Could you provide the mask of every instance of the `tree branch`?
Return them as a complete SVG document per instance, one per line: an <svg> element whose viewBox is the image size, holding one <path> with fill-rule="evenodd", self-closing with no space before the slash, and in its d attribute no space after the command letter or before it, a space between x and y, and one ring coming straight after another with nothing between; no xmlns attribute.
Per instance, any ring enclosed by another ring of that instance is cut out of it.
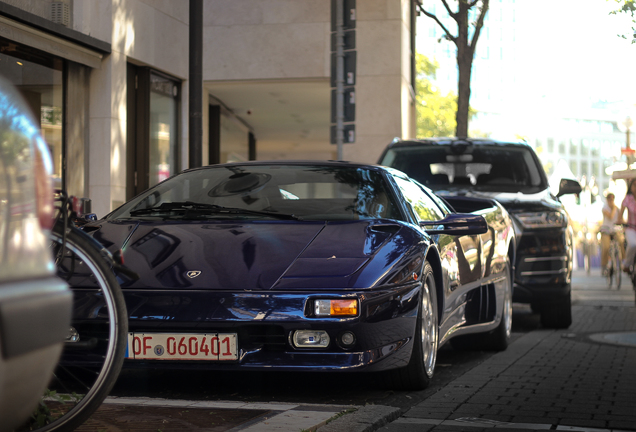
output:
<svg viewBox="0 0 636 432"><path fill-rule="evenodd" d="M434 20L442 29L445 33L448 39L457 44L457 40L455 36L452 35L449 31L437 17L437 16L433 14L428 12L424 9L422 5L419 4L417 5L422 13L428 17Z"/></svg>
<svg viewBox="0 0 636 432"><path fill-rule="evenodd" d="M457 21L457 13L452 12L447 2L447 0L442 0L442 2L446 9L449 15L456 21Z"/></svg>
<svg viewBox="0 0 636 432"><path fill-rule="evenodd" d="M481 30L483 26L486 14L489 8L489 0L482 0L483 2L479 17L477 22L475 25L475 31L472 39L470 45L470 50L474 53L477 41L480 35ZM471 7L475 5L479 0L475 0L471 6Z"/></svg>

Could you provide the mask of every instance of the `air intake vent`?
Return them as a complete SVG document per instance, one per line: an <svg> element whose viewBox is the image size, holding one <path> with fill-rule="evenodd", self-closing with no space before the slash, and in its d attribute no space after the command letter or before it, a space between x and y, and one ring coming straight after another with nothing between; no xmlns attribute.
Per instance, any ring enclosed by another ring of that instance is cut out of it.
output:
<svg viewBox="0 0 636 432"><path fill-rule="evenodd" d="M70 7L68 3L63 1L53 1L51 4L51 21L57 24L60 24L66 27L68 27L70 23Z"/></svg>

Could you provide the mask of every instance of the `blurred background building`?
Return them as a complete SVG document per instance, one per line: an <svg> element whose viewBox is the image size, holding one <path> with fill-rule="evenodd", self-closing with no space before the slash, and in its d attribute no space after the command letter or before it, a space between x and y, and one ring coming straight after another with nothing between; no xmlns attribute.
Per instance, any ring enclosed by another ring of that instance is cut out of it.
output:
<svg viewBox="0 0 636 432"><path fill-rule="evenodd" d="M614 66L614 59L626 56L627 51L617 55L612 48L622 46L617 27L608 26L609 12L614 5L604 2L594 5L571 0L552 2L545 0L492 0L476 50L471 83L471 106L478 112L470 124L471 135L505 139L523 139L536 149L549 178L555 179L555 190L561 177L577 178L585 190L579 199L564 197L579 239L580 251L585 242L595 242L605 193L611 190L616 196L616 201L619 206L626 191L624 181L611 181L611 172L627 168L625 151L628 132L625 127L627 117L635 118L633 105L636 101L630 80L625 78L626 67ZM457 70L454 45L443 38L443 30L432 20L422 16L418 19L417 36L417 50L439 64L434 83L444 94L457 91ZM425 9L438 15L447 26L453 24L439 0L421 0Z"/></svg>
<svg viewBox="0 0 636 432"><path fill-rule="evenodd" d="M54 159L56 179L72 194L92 198L94 212L100 217L148 187L189 166L189 38L190 34L189 1L111 0L1 0L0 5L0 73L7 76L26 97L42 127ZM253 159L337 159L337 149L331 140L334 55L333 28L335 0L203 0L202 29L203 90L202 95L202 147L200 156L204 164ZM356 45L347 47L353 61L347 64L347 104L355 112L343 151L344 160L375 162L383 148L396 136L407 138L415 135L414 52L415 2L408 0L345 0L345 13Z"/></svg>

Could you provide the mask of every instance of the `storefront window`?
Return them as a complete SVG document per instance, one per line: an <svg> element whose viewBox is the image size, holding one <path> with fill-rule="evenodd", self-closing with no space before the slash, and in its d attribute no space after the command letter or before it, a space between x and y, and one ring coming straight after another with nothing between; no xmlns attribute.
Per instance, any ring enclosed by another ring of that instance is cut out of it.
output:
<svg viewBox="0 0 636 432"><path fill-rule="evenodd" d="M151 73L150 78L150 115L149 172L149 186L152 186L164 180L177 172L177 131L178 87L173 81Z"/></svg>
<svg viewBox="0 0 636 432"><path fill-rule="evenodd" d="M63 113L63 60L49 55L38 50L23 46L7 40L0 38L0 70L3 76L13 83L26 100L42 130L43 135L49 147L53 161L55 187L60 188L64 186L62 183L64 159L63 146L63 126L64 122Z"/></svg>

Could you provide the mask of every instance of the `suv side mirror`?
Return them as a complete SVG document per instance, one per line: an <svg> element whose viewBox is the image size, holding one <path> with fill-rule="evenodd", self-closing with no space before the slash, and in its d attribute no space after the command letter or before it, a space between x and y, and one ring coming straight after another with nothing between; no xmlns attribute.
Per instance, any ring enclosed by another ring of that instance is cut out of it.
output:
<svg viewBox="0 0 636 432"><path fill-rule="evenodd" d="M581 194L582 189L581 185L575 180L563 178L560 182L559 186L559 190L557 196L558 197L568 194Z"/></svg>
<svg viewBox="0 0 636 432"><path fill-rule="evenodd" d="M465 213L455 213L447 215L444 219L437 221L420 221L419 225L426 230L427 233L432 235L441 234L446 234L459 236L466 235L478 235L488 232L488 226L486 220L482 215L478 215ZM432 225L435 228L425 228Z"/></svg>

